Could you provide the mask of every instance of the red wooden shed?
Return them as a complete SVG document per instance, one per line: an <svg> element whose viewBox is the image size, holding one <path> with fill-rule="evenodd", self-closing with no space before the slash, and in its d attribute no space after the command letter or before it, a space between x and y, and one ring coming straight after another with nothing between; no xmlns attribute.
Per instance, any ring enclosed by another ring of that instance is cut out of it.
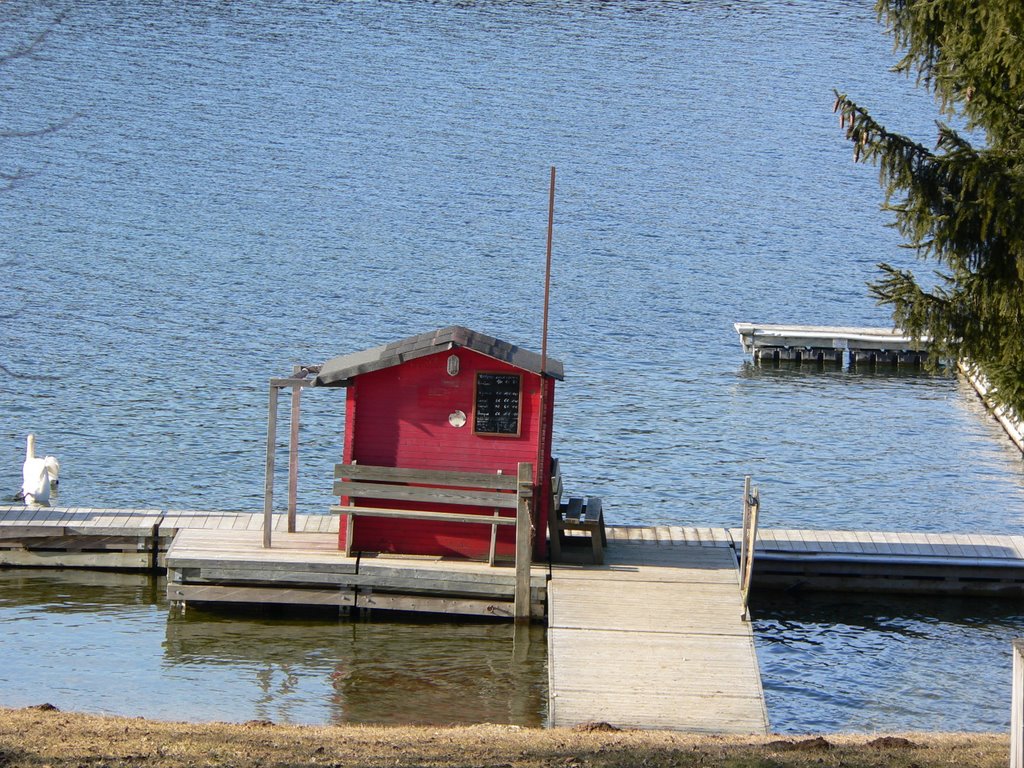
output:
<svg viewBox="0 0 1024 768"><path fill-rule="evenodd" d="M326 361L315 378L314 386L347 387L344 463L444 471L516 474L518 462L531 463L536 490L532 512L535 531L534 555L544 557L551 496L551 441L555 381L564 379L562 363L457 325ZM475 558L487 558L491 541L490 525L378 518L363 520L353 530L353 548L357 550L430 555L454 555ZM515 555L514 530L503 529L498 533L497 555ZM488 515L492 512L477 507L459 511ZM339 542L345 542L346 532L343 518Z"/></svg>

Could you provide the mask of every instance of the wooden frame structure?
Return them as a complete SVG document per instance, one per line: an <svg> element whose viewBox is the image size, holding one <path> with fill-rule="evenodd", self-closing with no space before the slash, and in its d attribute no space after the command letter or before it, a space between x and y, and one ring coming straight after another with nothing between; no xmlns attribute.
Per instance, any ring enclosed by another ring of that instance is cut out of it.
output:
<svg viewBox="0 0 1024 768"><path fill-rule="evenodd" d="M263 547L269 549L272 545L274 478L276 448L279 395L282 389L291 389L291 404L290 417L288 503L287 512L287 529L290 534L296 531L296 517L298 474L298 443L302 389L314 386L314 380L308 377L319 372L320 366L309 366L294 366L291 378L270 378L264 493L264 508Z"/></svg>
<svg viewBox="0 0 1024 768"><path fill-rule="evenodd" d="M753 572L757 538L760 503L759 489L751 485L751 476L747 475L744 479L742 533L740 545L740 560L739 564L740 586L744 620L749 620L749 598L753 580Z"/></svg>

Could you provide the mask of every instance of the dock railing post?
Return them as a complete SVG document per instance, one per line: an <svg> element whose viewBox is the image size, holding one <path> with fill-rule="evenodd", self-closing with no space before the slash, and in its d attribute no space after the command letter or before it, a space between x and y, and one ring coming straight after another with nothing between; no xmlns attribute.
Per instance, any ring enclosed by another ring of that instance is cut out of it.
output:
<svg viewBox="0 0 1024 768"><path fill-rule="evenodd" d="M520 462L518 466L517 487L517 509L515 563L514 619L517 624L529 622L531 617L531 577L533 529L531 511L531 500L533 493L532 466L526 462Z"/></svg>
<svg viewBox="0 0 1024 768"><path fill-rule="evenodd" d="M740 565L740 569L741 589L743 577L746 571L747 543L747 534L750 516L750 506L749 502L750 496L751 476L747 474L744 478L742 523L741 530Z"/></svg>
<svg viewBox="0 0 1024 768"><path fill-rule="evenodd" d="M751 478L748 474L744 480L743 523L740 559L740 584L744 618L749 620L749 595L751 587L756 542L759 511L759 489L751 487Z"/></svg>
<svg viewBox="0 0 1024 768"><path fill-rule="evenodd" d="M1024 639L1013 639L1011 718L1010 735L1010 768L1024 768Z"/></svg>

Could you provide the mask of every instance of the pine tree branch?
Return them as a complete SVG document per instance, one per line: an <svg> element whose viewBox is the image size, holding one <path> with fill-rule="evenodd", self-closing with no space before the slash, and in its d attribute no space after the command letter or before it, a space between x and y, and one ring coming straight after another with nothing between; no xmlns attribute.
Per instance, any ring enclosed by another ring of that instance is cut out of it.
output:
<svg viewBox="0 0 1024 768"><path fill-rule="evenodd" d="M1024 414L1024 4L1018 0L877 0L876 9L903 55L894 69L912 75L938 98L942 111L965 123L971 139L947 124L939 124L934 149L887 130L847 96L837 93L835 109L840 115L840 125L853 145L854 161L875 164L884 194L883 208L893 215L892 225L919 257L935 260L941 269L932 287L925 289L911 272L881 264L882 277L870 285L871 295L892 309L894 322L916 338L930 337L935 351L953 358L967 357L980 366L998 390L1000 401Z"/></svg>

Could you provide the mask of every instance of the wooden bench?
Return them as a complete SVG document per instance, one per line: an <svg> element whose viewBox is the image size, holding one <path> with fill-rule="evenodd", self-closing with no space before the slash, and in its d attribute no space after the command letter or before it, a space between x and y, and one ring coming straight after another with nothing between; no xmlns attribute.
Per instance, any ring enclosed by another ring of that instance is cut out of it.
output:
<svg viewBox="0 0 1024 768"><path fill-rule="evenodd" d="M332 506L331 511L346 516L345 556L351 556L354 527L357 517L376 517L490 525L491 533L488 563L494 566L498 526L515 526L515 582L513 615L517 623L530 621L531 612L530 587L533 529L531 506L533 491L532 465L519 462L516 477L496 473L454 472L349 464L335 466L334 494L351 500L349 504ZM402 506L410 504L473 506L493 509L493 515L479 515L456 511L425 511ZM385 507L366 506L351 502L359 499L381 501Z"/></svg>
<svg viewBox="0 0 1024 768"><path fill-rule="evenodd" d="M560 546L566 542L562 535L566 531L586 531L590 537L594 564L603 564L603 551L607 544L606 532L603 517L603 509L602 500L597 497L589 497L585 500L578 497L571 497L567 503L560 503L557 523Z"/></svg>
<svg viewBox="0 0 1024 768"><path fill-rule="evenodd" d="M498 527L503 526L516 526L520 510L525 508L529 524L529 501L532 495L532 467L528 464L519 464L519 476L473 472L457 472L374 466L352 463L335 465L334 494L351 500L349 504L332 506L331 511L345 516L345 556L351 556L354 531L357 517L370 517L490 525L491 533L488 562L494 565ZM481 507L493 510L492 515L482 515L458 510L446 511L443 507L448 505ZM422 504L439 505L443 509L428 511L408 507ZM357 502L371 500L382 502L382 506L367 506Z"/></svg>

